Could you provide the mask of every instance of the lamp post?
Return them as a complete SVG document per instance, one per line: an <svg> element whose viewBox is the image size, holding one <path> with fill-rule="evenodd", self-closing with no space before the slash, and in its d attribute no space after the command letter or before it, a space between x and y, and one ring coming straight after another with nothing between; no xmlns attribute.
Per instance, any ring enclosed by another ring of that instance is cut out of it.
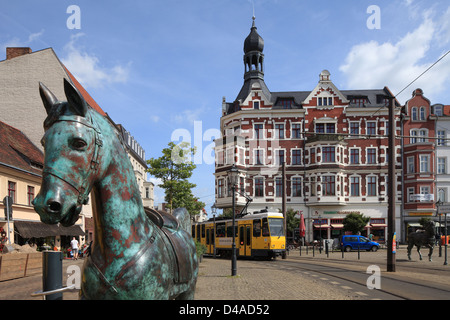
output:
<svg viewBox="0 0 450 320"><path fill-rule="evenodd" d="M236 185L238 181L239 177L239 171L233 163L233 165L231 169L227 171L229 182L231 184L232 194L232 257L231 274L232 276L236 276L237 267L236 266L236 255L235 232L235 197Z"/></svg>
<svg viewBox="0 0 450 320"><path fill-rule="evenodd" d="M442 236L441 219L440 207L443 203L440 197L439 199L436 203L437 210L437 214L439 218L439 257L442 257L442 253L441 236Z"/></svg>
<svg viewBox="0 0 450 320"><path fill-rule="evenodd" d="M439 201L436 203L438 208L438 214L444 214L444 248L445 256L444 265L448 265L447 258L447 249L448 245L447 241L447 213L448 213L450 208L449 207L448 203L447 202L444 206L443 203L440 198Z"/></svg>
<svg viewBox="0 0 450 320"><path fill-rule="evenodd" d="M444 245L445 251L445 256L444 265L447 265L447 249L448 245L447 234L447 212L445 212L444 215L444 238L445 240Z"/></svg>
<svg viewBox="0 0 450 320"><path fill-rule="evenodd" d="M216 230L215 215L216 217L217 208L214 203L211 207L211 211L213 216L213 257L216 258L216 249L215 242L216 234Z"/></svg>

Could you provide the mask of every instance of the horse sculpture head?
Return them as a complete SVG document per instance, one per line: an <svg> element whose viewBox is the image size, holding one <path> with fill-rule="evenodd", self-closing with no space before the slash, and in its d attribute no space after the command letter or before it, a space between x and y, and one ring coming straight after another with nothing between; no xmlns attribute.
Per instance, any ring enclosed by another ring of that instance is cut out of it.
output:
<svg viewBox="0 0 450 320"><path fill-rule="evenodd" d="M60 223L64 226L73 225L78 219L83 204L87 204L88 198L97 174L99 163L99 149L102 145L100 137L100 132L94 121L86 103L75 87L64 78L64 90L68 102L61 102L40 82L40 94L48 116L44 122L45 134L41 141L45 152L45 161L41 188L39 193L33 201L34 209L40 216L42 222L50 224Z"/></svg>

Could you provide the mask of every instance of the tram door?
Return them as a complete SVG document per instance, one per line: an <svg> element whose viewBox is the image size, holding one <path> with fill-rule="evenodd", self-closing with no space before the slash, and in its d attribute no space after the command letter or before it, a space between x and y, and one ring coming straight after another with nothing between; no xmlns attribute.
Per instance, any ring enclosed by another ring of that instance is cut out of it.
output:
<svg viewBox="0 0 450 320"><path fill-rule="evenodd" d="M207 249L206 253L209 254L213 254L214 246L214 230L213 226L207 226L206 229L206 245Z"/></svg>
<svg viewBox="0 0 450 320"><path fill-rule="evenodd" d="M242 256L251 256L251 251L252 231L252 226L253 225L250 224L246 225L241 225L239 229L239 255Z"/></svg>

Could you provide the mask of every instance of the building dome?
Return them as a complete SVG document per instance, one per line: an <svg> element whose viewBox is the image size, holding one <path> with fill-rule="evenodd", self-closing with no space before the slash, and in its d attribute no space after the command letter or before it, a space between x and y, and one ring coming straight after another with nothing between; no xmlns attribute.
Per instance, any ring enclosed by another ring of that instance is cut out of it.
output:
<svg viewBox="0 0 450 320"><path fill-rule="evenodd" d="M244 42L244 53L247 53L253 51L257 51L262 52L264 47L264 41L261 36L257 33L257 29L255 25L255 17L253 17L253 22L250 33L247 37Z"/></svg>

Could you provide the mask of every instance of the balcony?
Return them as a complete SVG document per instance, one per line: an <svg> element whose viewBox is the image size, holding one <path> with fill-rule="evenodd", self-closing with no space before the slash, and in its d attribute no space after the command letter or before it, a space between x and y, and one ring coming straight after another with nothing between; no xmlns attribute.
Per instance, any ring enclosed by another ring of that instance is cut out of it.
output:
<svg viewBox="0 0 450 320"><path fill-rule="evenodd" d="M320 133L316 134L310 134L307 136L306 143L325 142L325 143L334 142L340 143L344 141L345 137L343 135L328 133Z"/></svg>

